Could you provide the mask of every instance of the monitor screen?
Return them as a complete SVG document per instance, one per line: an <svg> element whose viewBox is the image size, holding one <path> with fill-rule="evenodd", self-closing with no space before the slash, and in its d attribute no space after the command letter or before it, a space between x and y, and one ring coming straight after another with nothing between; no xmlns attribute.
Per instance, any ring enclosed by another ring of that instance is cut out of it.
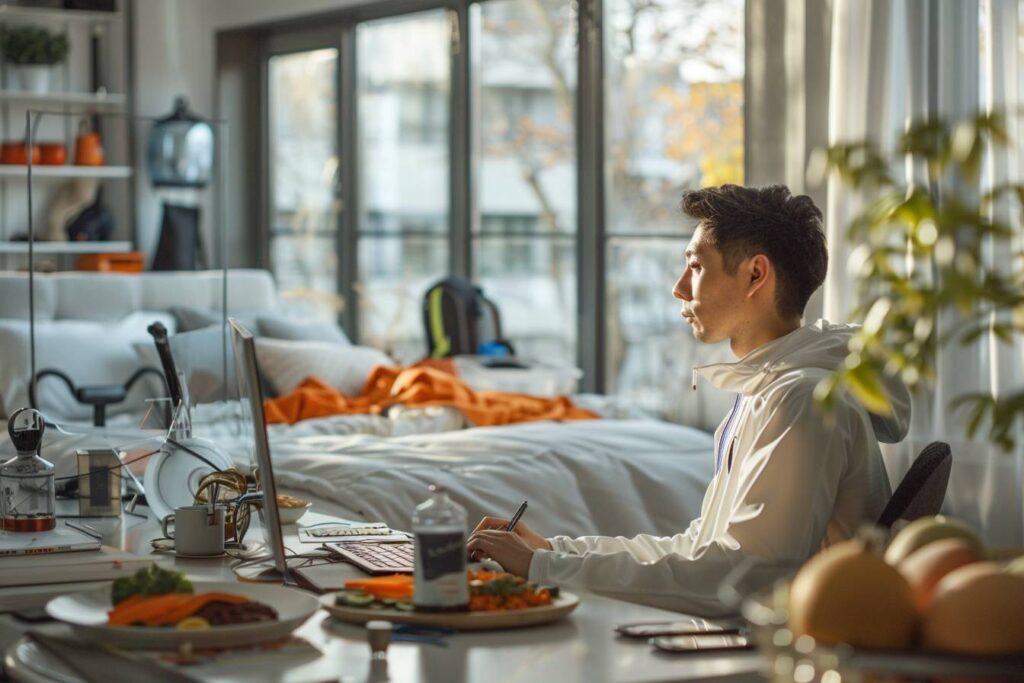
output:
<svg viewBox="0 0 1024 683"><path fill-rule="evenodd" d="M251 447L250 461L256 472L262 493L262 504L259 515L263 526L265 541L272 555L275 570L283 581L288 574L277 502L276 489L267 434L254 338L250 331L236 320L229 318L239 394L242 436L247 446Z"/></svg>

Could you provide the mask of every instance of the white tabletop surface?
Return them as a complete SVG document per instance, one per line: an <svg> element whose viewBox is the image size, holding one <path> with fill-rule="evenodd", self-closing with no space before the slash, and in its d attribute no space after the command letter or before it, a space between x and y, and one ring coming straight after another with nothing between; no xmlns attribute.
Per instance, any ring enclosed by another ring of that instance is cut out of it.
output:
<svg viewBox="0 0 1024 683"><path fill-rule="evenodd" d="M674 619L679 614L583 593L579 607L567 618L547 626L446 636L447 647L422 643L392 642L385 661L373 661L362 627L338 623L320 611L296 632L317 647L323 654L306 656L271 654L240 657L186 670L202 680L231 681L283 681L293 683L312 681L394 681L416 683L458 683L465 681L516 683L613 681L618 682L708 680L755 682L764 680L756 673L759 661L756 654L662 655L643 641L617 638L612 631L617 623ZM7 613L0 616L0 646L7 652L6 663L10 676L19 681L53 681L63 670L60 663L38 653L33 644L21 638L21 632L32 626ZM149 554L149 539L160 533L155 522L125 516L120 520L91 520L87 523L106 532L106 542L140 554ZM228 560L182 560L167 558L168 565L180 569L194 579L220 580L233 579ZM284 526L288 547L307 551L315 546L298 543L294 526ZM302 520L303 524L324 520L312 513ZM65 626L52 623L45 628L59 633ZM0 590L0 607L12 589ZM339 572L357 572L352 568L339 564Z"/></svg>

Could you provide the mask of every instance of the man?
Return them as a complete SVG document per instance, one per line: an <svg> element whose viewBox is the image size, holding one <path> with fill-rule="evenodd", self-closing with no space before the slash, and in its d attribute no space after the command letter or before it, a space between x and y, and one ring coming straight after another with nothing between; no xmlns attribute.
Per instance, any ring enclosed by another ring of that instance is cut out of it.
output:
<svg viewBox="0 0 1024 683"><path fill-rule="evenodd" d="M877 441L902 440L909 425L910 392L897 380L887 387L894 410L889 417L870 415L850 395L842 398L831 415L823 415L813 396L818 382L843 361L853 328L823 322L801 327L804 307L826 277L827 254L820 211L808 196L792 196L785 186L754 188L727 185L687 193L682 202L683 211L700 222L685 252L686 264L672 294L682 302L682 315L699 341L710 343L728 340L738 361L696 368L694 372L718 388L736 393L736 403L715 434L715 475L706 492L700 517L676 536L542 538L520 522L513 533L504 532L505 520L486 517L469 538L468 549L498 561L506 570L540 583L582 588L615 597L704 616L718 616L731 611L717 597L718 586L729 571L741 563L752 565L750 584L763 585L794 570L824 545L850 537L862 522L875 520L891 494Z"/></svg>

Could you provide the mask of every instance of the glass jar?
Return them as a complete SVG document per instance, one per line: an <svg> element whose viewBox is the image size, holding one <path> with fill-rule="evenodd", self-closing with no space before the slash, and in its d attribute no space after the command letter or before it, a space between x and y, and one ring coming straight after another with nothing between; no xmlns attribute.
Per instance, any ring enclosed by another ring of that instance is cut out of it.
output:
<svg viewBox="0 0 1024 683"><path fill-rule="evenodd" d="M17 451L17 455L0 466L0 529L13 532L38 532L52 529L56 526L55 505L55 482L53 465L39 455L45 426L43 415L34 409L26 408L15 412L9 420L8 427L11 440Z"/></svg>

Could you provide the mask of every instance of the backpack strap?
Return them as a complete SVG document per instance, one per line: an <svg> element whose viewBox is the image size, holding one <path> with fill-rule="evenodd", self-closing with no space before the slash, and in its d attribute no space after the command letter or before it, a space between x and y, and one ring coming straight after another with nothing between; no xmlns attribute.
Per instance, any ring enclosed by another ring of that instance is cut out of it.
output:
<svg viewBox="0 0 1024 683"><path fill-rule="evenodd" d="M427 315L430 334L435 346L430 357L441 358L448 356L452 347L452 339L446 334L443 316L443 309L444 287L439 285L432 288L428 294L428 308Z"/></svg>

